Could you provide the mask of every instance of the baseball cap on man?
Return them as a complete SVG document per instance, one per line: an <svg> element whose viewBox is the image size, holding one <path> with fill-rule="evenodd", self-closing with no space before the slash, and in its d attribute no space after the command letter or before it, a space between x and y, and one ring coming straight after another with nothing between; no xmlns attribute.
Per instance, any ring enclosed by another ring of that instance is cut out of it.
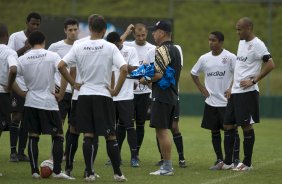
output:
<svg viewBox="0 0 282 184"><path fill-rule="evenodd" d="M153 26L148 27L148 30L152 31L156 31L158 29L168 32L172 32L171 25L169 22L162 20L159 21Z"/></svg>

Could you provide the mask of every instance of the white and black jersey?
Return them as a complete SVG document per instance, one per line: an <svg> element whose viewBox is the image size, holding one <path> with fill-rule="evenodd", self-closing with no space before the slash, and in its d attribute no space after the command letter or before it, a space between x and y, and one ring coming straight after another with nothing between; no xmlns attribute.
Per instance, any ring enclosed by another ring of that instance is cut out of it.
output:
<svg viewBox="0 0 282 184"><path fill-rule="evenodd" d="M124 42L124 45L131 46L129 47L134 47L137 51L139 62L139 66L143 64L144 63L148 63L148 61L146 60L149 49L150 50L157 47L147 42L146 43L146 44L142 46L138 45L137 45L135 41L126 42L128 41ZM147 93L151 93L151 89L147 86L146 85L138 84L135 90L134 89L134 94L140 94Z"/></svg>
<svg viewBox="0 0 282 184"><path fill-rule="evenodd" d="M262 58L264 55L268 55L270 54L267 49L265 45L259 38L256 37L250 41L241 40L239 43L237 54L237 59L235 68L234 73L234 82L232 88L232 93L243 93L256 90L259 91L258 85L257 84L253 85L246 89L244 89L240 86L240 82L243 80L249 80L254 77L258 75L260 72L262 64Z"/></svg>
<svg viewBox="0 0 282 184"><path fill-rule="evenodd" d="M205 86L208 91L210 95L205 101L208 105L215 107L225 107L227 104L227 100L224 95L224 92L230 87L233 77L233 73L236 61L236 56L232 53L224 49L220 54L216 56L212 55L212 52L209 52L201 56L191 70L191 74L198 76L202 71L205 76Z"/></svg>
<svg viewBox="0 0 282 184"><path fill-rule="evenodd" d="M132 100L134 97L133 91L134 81L133 79L126 79L118 95L114 97L113 98L114 101L128 100ZM120 51L124 58L127 64L133 66L139 66L139 62L137 52L135 48L124 45ZM117 84L118 78L120 74L120 71L115 66L113 70L114 71L115 81L115 85Z"/></svg>
<svg viewBox="0 0 282 184"><path fill-rule="evenodd" d="M110 87L112 71L113 64L118 68L126 64L124 59L117 47L113 44L106 41L102 39L97 40L87 40L77 44L74 44L72 48L68 53L62 60L69 66L76 66L81 78L83 84L80 89L79 95L98 95L110 97L112 96L107 88Z"/></svg>
<svg viewBox="0 0 282 184"><path fill-rule="evenodd" d="M14 50L17 51L23 47L25 46L25 41L26 43L27 38L23 30L22 31L16 32L11 35L10 35L9 39L8 44L9 47ZM27 89L24 80L22 76L17 75L16 80L16 81L18 85L23 91L27 91ZM25 53L29 52L29 50L25 52Z"/></svg>
<svg viewBox="0 0 282 184"><path fill-rule="evenodd" d="M58 54L44 49L32 49L32 50L19 58L18 67L18 74L23 77L26 84L28 90L24 106L47 110L59 110L57 102L54 95L55 91L54 75L57 71L57 66L61 59Z"/></svg>
<svg viewBox="0 0 282 184"><path fill-rule="evenodd" d="M50 45L50 48L49 46L48 50L58 53L61 58L63 58L69 51L72 47L73 46L68 44L63 40L56 42ZM61 74L58 72L56 72L55 77L55 84L60 87L61 81ZM66 90L66 92L71 93L72 93L72 90L70 84L68 84ZM66 69L69 71L69 68Z"/></svg>
<svg viewBox="0 0 282 184"><path fill-rule="evenodd" d="M16 52L9 47L3 44L0 44L0 93L8 93L4 90L4 86L7 86L8 82L9 68L12 66L17 66L17 61L18 57Z"/></svg>

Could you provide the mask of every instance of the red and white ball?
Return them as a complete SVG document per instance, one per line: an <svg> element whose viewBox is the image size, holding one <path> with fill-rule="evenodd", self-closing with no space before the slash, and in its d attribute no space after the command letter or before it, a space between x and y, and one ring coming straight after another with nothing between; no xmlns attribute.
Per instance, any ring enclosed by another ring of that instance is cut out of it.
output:
<svg viewBox="0 0 282 184"><path fill-rule="evenodd" d="M40 165L40 174L42 178L47 178L52 174L53 170L53 161L51 160L47 160L43 161Z"/></svg>

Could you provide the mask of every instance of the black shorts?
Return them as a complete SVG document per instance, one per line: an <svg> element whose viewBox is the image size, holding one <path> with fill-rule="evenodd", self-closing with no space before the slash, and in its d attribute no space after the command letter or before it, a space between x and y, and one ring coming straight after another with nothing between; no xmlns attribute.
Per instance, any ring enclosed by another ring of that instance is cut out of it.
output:
<svg viewBox="0 0 282 184"><path fill-rule="evenodd" d="M252 91L244 93L232 94L229 100L228 101L224 119L224 124L229 125L237 124L239 126L251 124L255 123L259 123L260 119L259 116L259 92L257 91Z"/></svg>
<svg viewBox="0 0 282 184"><path fill-rule="evenodd" d="M150 103L151 99L150 98L150 93L145 93L143 94L134 94L134 104L135 114L135 118L136 122L145 122L147 118L147 113Z"/></svg>
<svg viewBox="0 0 282 184"><path fill-rule="evenodd" d="M71 105L71 109L69 123L71 125L75 128L76 126L76 114L77 100L72 100Z"/></svg>
<svg viewBox="0 0 282 184"><path fill-rule="evenodd" d="M78 98L77 104L76 117L77 122L76 127L79 133L93 133L96 135L101 136L105 136L114 135L115 129L115 121L114 104L112 98L104 96L96 95L80 95Z"/></svg>
<svg viewBox="0 0 282 184"><path fill-rule="evenodd" d="M179 100L178 100L176 105L175 108L173 116L173 120L174 122L178 122L179 120L180 111L180 107Z"/></svg>
<svg viewBox="0 0 282 184"><path fill-rule="evenodd" d="M68 93L66 92L62 100L62 102L61 100L58 104L59 106L60 116L61 114L61 119L63 122L68 114L68 118L70 118L71 107L72 97L72 93Z"/></svg>
<svg viewBox="0 0 282 184"><path fill-rule="evenodd" d="M23 114L24 110L25 98L22 97L17 94L18 93L12 92L11 95L11 112L22 112Z"/></svg>
<svg viewBox="0 0 282 184"><path fill-rule="evenodd" d="M226 108L227 107L214 107L209 105L205 103L204 113L201 126L203 128L211 130L218 130L222 129L223 131L223 124L224 116Z"/></svg>
<svg viewBox="0 0 282 184"><path fill-rule="evenodd" d="M11 122L10 107L10 94L8 93L0 93L0 131L7 131L9 130L9 126Z"/></svg>
<svg viewBox="0 0 282 184"><path fill-rule="evenodd" d="M63 129L59 111L50 110L46 110L30 107L25 107L24 110L24 128L26 128L27 129L29 133L43 134L54 135L61 134L63 133Z"/></svg>
<svg viewBox="0 0 282 184"><path fill-rule="evenodd" d="M151 104L151 114L150 127L154 128L171 129L172 125L173 117L175 109L175 105L164 103L157 101L152 101Z"/></svg>
<svg viewBox="0 0 282 184"><path fill-rule="evenodd" d="M114 101L115 106L116 122L116 123L124 126L125 127L130 127L134 126L134 107L133 100L123 100L121 101Z"/></svg>

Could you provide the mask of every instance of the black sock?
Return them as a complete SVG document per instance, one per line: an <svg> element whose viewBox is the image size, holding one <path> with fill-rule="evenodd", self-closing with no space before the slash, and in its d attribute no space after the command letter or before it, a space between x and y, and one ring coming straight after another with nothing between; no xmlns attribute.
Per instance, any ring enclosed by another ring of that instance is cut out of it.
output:
<svg viewBox="0 0 282 184"><path fill-rule="evenodd" d="M237 128L235 131L235 139L234 148L233 163L235 160L239 160L240 146L240 139Z"/></svg>
<svg viewBox="0 0 282 184"><path fill-rule="evenodd" d="M31 166L31 171L32 175L34 173L39 173L38 164L38 147L39 137L31 137L30 135L29 139L28 148L29 161Z"/></svg>
<svg viewBox="0 0 282 184"><path fill-rule="evenodd" d="M130 127L126 129L127 133L127 140L130 148L131 154L131 159L134 158L136 159L137 157L137 147L136 132L134 128L135 127Z"/></svg>
<svg viewBox="0 0 282 184"><path fill-rule="evenodd" d="M83 146L83 151L84 159L86 167L85 172L86 170L87 176L87 177L94 174L93 169L93 160L94 162L93 155L94 151L93 138L91 137L84 137Z"/></svg>
<svg viewBox="0 0 282 184"><path fill-rule="evenodd" d="M225 158L224 163L228 165L232 164L233 153L235 138L235 129L230 129L232 130L228 130L224 131L225 138L224 139Z"/></svg>
<svg viewBox="0 0 282 184"><path fill-rule="evenodd" d="M123 143L126 136L126 130L124 126L119 124L117 126L117 138L119 146L119 150L121 150L122 146Z"/></svg>
<svg viewBox="0 0 282 184"><path fill-rule="evenodd" d="M122 174L120 168L120 154L119 147L117 141L118 140L108 140L106 141L107 147L107 151L109 159L110 158L114 172L114 174L118 174L120 177Z"/></svg>
<svg viewBox="0 0 282 184"><path fill-rule="evenodd" d="M178 134L173 134L173 139L176 146L179 157L179 160L185 160L183 152L183 141L181 133L176 133Z"/></svg>
<svg viewBox="0 0 282 184"><path fill-rule="evenodd" d="M162 161L163 159L163 157L161 153L160 146L157 136L156 139L158 150L160 154L161 158Z"/></svg>
<svg viewBox="0 0 282 184"><path fill-rule="evenodd" d="M93 163L94 165L94 161L95 161L98 150L99 144L99 137L98 136L94 136L93 142L94 148L93 159Z"/></svg>
<svg viewBox="0 0 282 184"><path fill-rule="evenodd" d="M66 154L66 163L65 170L72 170L73 168L73 163L74 157L78 147L78 143L79 135L71 133L70 132L67 140L66 143L65 156Z"/></svg>
<svg viewBox="0 0 282 184"><path fill-rule="evenodd" d="M212 144L217 157L217 159L223 160L223 156L221 144L221 135L220 131L214 132L215 131L210 132L212 133Z"/></svg>
<svg viewBox="0 0 282 184"><path fill-rule="evenodd" d="M59 174L60 173L62 169L61 168L62 159L63 155L63 146L64 138L59 136L53 136L52 138L53 146L53 150L52 150L54 166L53 171L55 174Z"/></svg>
<svg viewBox="0 0 282 184"><path fill-rule="evenodd" d="M139 151L141 147L144 137L144 131L145 133L144 128L144 126L145 122L136 122L136 131L137 147L137 155L139 155Z"/></svg>
<svg viewBox="0 0 282 184"><path fill-rule="evenodd" d="M23 121L21 121L21 124L19 134L19 141L18 148L18 152L20 155L24 155L24 151L26 147L28 135L28 131L23 127Z"/></svg>
<svg viewBox="0 0 282 184"><path fill-rule="evenodd" d="M245 156L243 161L244 165L248 166L249 167L251 166L252 154L255 140L255 136L254 131L252 128L251 130L245 131L243 131L244 137L243 148L244 146L244 156Z"/></svg>
<svg viewBox="0 0 282 184"><path fill-rule="evenodd" d="M18 152L16 150L17 146L19 131L19 124L14 122L11 122L10 127L9 125L10 135L10 142L11 154L16 153Z"/></svg>
<svg viewBox="0 0 282 184"><path fill-rule="evenodd" d="M65 134L65 140L67 141L70 133L69 126L68 127L68 128ZM67 144L65 143L64 155L66 155Z"/></svg>

